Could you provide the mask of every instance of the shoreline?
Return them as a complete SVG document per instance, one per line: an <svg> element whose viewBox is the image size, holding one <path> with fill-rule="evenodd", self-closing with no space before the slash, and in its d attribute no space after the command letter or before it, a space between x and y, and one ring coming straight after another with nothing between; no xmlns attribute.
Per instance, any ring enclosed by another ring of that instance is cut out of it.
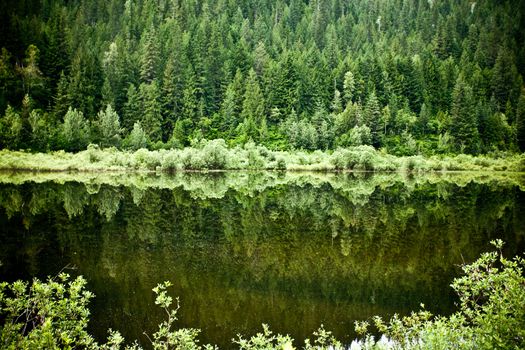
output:
<svg viewBox="0 0 525 350"><path fill-rule="evenodd" d="M261 146L252 145L243 147L227 148L218 139L206 143L203 147L152 151L141 149L134 152L118 150L114 148L101 149L93 144L86 150L75 153L60 151L45 153L32 153L25 151L0 150L0 171L36 172L119 173L167 173L194 172L215 173L235 171L247 172L254 171L338 173L385 173L396 172L414 174L422 173L475 172L507 172L520 173L525 172L525 154L506 154L501 157L493 157L484 155L474 156L464 154L454 155L444 155L425 157L420 155L399 157L381 152L370 146L361 146L337 149L333 151L273 151Z"/></svg>

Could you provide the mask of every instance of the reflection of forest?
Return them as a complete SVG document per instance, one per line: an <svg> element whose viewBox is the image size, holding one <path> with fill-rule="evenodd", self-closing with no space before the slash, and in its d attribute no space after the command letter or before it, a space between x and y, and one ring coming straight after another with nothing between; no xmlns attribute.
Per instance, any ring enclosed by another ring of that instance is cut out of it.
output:
<svg viewBox="0 0 525 350"><path fill-rule="evenodd" d="M423 301L432 311L450 312L453 304L448 285L458 271L457 263L472 260L487 247L489 240L499 237L507 241L510 255L522 249L525 232L525 196L519 179L462 174L441 176L407 177L397 174L360 175L342 174L214 173L210 174L179 174L173 177L91 177L82 182L69 182L59 178L51 182L36 183L27 181L19 174L1 178L0 195L0 236L5 245L0 254L0 276L10 279L55 273L69 262L87 277L96 295L94 315L101 328L94 331L103 336L108 327L120 329L129 336L137 337L158 320L153 308L151 288L158 282L169 279L175 283L175 294L181 297L181 325L202 328L207 340L224 344L237 332L250 333L262 322L270 323L274 329L302 338L322 323L340 336L348 333L353 319L414 309Z"/></svg>

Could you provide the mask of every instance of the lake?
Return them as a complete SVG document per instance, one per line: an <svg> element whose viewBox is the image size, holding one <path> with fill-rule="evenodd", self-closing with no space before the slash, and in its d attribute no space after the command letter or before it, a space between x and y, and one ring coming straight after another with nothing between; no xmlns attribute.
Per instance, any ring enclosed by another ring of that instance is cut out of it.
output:
<svg viewBox="0 0 525 350"><path fill-rule="evenodd" d="M266 323L272 331L291 335L299 347L322 324L342 341L349 342L354 338L353 323L377 315L387 317L419 309L421 303L432 312L446 315L454 311L455 296L449 285L460 272L460 264L471 262L490 247L489 241L500 237L506 242L504 253L510 257L525 250L525 179L523 175L474 173L411 175L404 174L336 173L221 172L217 173L131 174L5 173L0 175L0 280L30 279L56 275L62 270L74 276L83 275L96 296L91 305L90 331L100 340L105 340L108 328L119 330L129 341L136 339L145 346L148 342L143 332L153 333L164 314L154 303L153 287L159 282L171 280L170 295L180 297L178 326L201 328L200 341L228 348L236 334L253 335Z"/></svg>

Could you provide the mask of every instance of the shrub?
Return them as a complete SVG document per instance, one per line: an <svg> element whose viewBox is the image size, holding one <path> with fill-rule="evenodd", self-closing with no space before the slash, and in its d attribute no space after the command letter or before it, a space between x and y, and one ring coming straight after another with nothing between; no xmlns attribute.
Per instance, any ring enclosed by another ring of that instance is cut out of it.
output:
<svg viewBox="0 0 525 350"><path fill-rule="evenodd" d="M139 168L144 168L154 170L162 164L162 158L158 152L154 151L148 151L147 149L141 148L134 153L133 157L135 162L135 166Z"/></svg>
<svg viewBox="0 0 525 350"><path fill-rule="evenodd" d="M4 283L0 284L0 310L2 315L3 325L0 333L3 346L11 348L66 348L72 345L79 347L87 347L93 344L93 339L86 331L89 313L87 305L93 294L85 290L86 280L80 277L70 282L68 274L61 274L55 279L50 278L47 282L42 282L35 278L30 286L27 282L18 281L11 284Z"/></svg>
<svg viewBox="0 0 525 350"><path fill-rule="evenodd" d="M402 318L395 316L386 324L378 317L373 318L373 322L380 332L385 334L393 342L389 348L424 349L512 349L525 348L525 278L524 274L525 262L524 257L517 257L512 260L505 259L501 253L502 242L500 240L491 242L501 251L485 253L472 264L463 266L464 276L454 280L451 286L459 297L459 310L449 317L434 317L427 311L423 310ZM367 330L368 322L356 322L356 330L365 335L365 341L372 339Z"/></svg>
<svg viewBox="0 0 525 350"><path fill-rule="evenodd" d="M356 322L356 331L364 337L351 343L350 349L525 349L525 261L522 256L509 260L503 257L501 250L503 244L500 240L492 242L500 251L481 254L480 258L471 264L463 266L464 276L455 279L451 286L459 297L459 310L448 317L434 317L430 312L423 310L404 317L394 316L386 323L379 317L373 317L371 321L383 336L377 341L368 333L369 321ZM8 348L63 348L120 349L124 339L118 332L110 331L108 342L99 346L86 331L89 313L87 305L93 294L85 290L86 281L80 276L72 282L65 273L44 283L36 279L30 284L19 281L9 284L0 282L0 333L2 345ZM213 349L210 345L200 346L197 340L198 330L186 328L174 329L179 303L176 298L176 308L172 308L173 298L168 295L169 281L152 288L156 296L155 304L163 308L168 318L159 325L158 331L149 338L154 349ZM263 324L263 332L246 339L240 336L234 342L241 349L252 350L263 349L293 350L291 337L273 333ZM314 333L315 341L306 340L304 350L325 349L341 350L346 348L322 327Z"/></svg>
<svg viewBox="0 0 525 350"><path fill-rule="evenodd" d="M167 153L163 158L162 165L162 169L166 171L172 172L180 168L181 166L181 160L179 154L179 152L173 150L168 152Z"/></svg>
<svg viewBox="0 0 525 350"><path fill-rule="evenodd" d="M222 139L215 139L207 143L202 150L202 156L206 169L227 169L227 162L229 154L225 141Z"/></svg>
<svg viewBox="0 0 525 350"><path fill-rule="evenodd" d="M183 150L181 155L182 165L183 169L192 170L196 170L205 169L205 165L206 165L205 161L202 156L202 152L193 148L188 148Z"/></svg>

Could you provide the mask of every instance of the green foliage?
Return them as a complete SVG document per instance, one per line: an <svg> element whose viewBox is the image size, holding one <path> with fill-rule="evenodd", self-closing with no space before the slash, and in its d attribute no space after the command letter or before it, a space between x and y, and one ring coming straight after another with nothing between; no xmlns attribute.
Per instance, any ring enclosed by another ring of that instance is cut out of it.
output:
<svg viewBox="0 0 525 350"><path fill-rule="evenodd" d="M491 156L470 156L466 155L425 157L420 155L416 156L395 156L388 154L383 150L379 151L368 145L343 148L339 148L334 151L275 151L248 141L243 147L227 148L225 140L219 139L210 141L204 140L195 143L193 147L167 149L163 143L153 151L146 150L149 142L138 122L134 130L123 142L123 146L130 151L120 151L113 147L97 151L96 156L92 158L93 147L75 154L60 151L46 154L38 153L34 154L4 150L0 152L0 168L13 170L22 169L61 171L69 171L120 170L124 171L147 170L153 171L163 169L167 171L182 170L264 170L274 169L295 171L300 170L323 171L343 170L366 171L412 171L427 172L455 170L472 171L507 171L524 172L523 155L514 155L502 153ZM405 148L404 154L414 154ZM175 141L171 144L178 147Z"/></svg>
<svg viewBox="0 0 525 350"><path fill-rule="evenodd" d="M70 282L68 274L61 274L56 278L50 279L46 282L42 282L36 279L30 284L20 281L10 284L4 283L0 284L0 311L2 315L2 326L0 334L0 341L4 348L17 349L46 348L50 349L76 347L83 347L88 348L94 345L93 337L86 330L89 318L88 302L93 298L93 294L85 290L86 280L80 277Z"/></svg>
<svg viewBox="0 0 525 350"><path fill-rule="evenodd" d="M89 142L90 136L90 130L88 121L84 117L83 113L75 109L69 109L64 118L64 124L63 122L61 133L65 150L74 152L82 150L86 148Z"/></svg>
<svg viewBox="0 0 525 350"><path fill-rule="evenodd" d="M234 343L238 345L240 350L255 350L276 349L291 350L293 349L292 342L292 338L278 334L274 335L267 325L263 323L263 332L255 335L248 339L244 339L241 335L238 335L238 339L234 340Z"/></svg>
<svg viewBox="0 0 525 350"><path fill-rule="evenodd" d="M157 285L153 290L156 295L155 304L160 306L165 312L168 319L159 324L158 331L154 333L152 338L148 337L152 344L153 349L170 349L193 350L204 349L198 343L197 337L200 331L198 330L189 328L173 329L174 323L177 319L177 313L179 309L179 299L176 300L177 304L175 309L170 309L172 305L173 301L172 297L168 295L166 289L172 285L170 282L165 282ZM210 344L203 347L208 350L215 349Z"/></svg>
<svg viewBox="0 0 525 350"><path fill-rule="evenodd" d="M105 110L102 110L98 113L97 118L96 125L98 129L100 146L105 147L109 147L114 146L118 147L120 145L121 137L120 135L122 131L120 127L120 123L118 114L113 110L112 106L108 104Z"/></svg>
<svg viewBox="0 0 525 350"><path fill-rule="evenodd" d="M11 148L16 149L21 145L22 139L21 141L22 130L23 126L21 116L10 106L8 106L5 114L0 121L0 142L4 148Z"/></svg>
<svg viewBox="0 0 525 350"><path fill-rule="evenodd" d="M369 142L358 142L355 127L369 127L373 147L390 151L398 155L468 153L524 150L523 78L525 74L522 47L525 31L519 20L525 15L523 7L511 2L486 1L469 4L452 0L412 2L397 4L375 0L316 2L285 1L271 6L262 3L201 1L196 3L189 0L163 2L158 6L142 0L135 3L120 1L102 2L96 11L89 0L78 0L61 4L28 0L26 7L4 2L0 10L3 15L0 37L5 38L0 56L0 112L9 106L22 116L22 100L27 93L34 101L33 108L49 115L40 120L51 135L46 146L52 150L71 149L53 129L62 121L69 108L81 111L87 120L94 121L99 110L110 103L119 117L125 139L139 120L154 149L187 146L192 138L223 139L229 144L240 145L251 140L274 149L329 149ZM23 134L15 138L3 127L1 148L45 149L23 126ZM85 144L101 142L97 132L87 136ZM489 113L478 111L477 105L483 106ZM447 134L447 142L437 142ZM407 140L413 144L404 148Z"/></svg>
<svg viewBox="0 0 525 350"><path fill-rule="evenodd" d="M388 348L420 349L418 348L435 349L453 348L458 349L516 349L525 347L525 310L523 306L525 302L525 278L524 274L525 260L520 255L511 260L504 258L501 252L484 253L477 261L463 266L464 276L454 280L451 286L459 297L458 311L448 317L434 317L430 312L423 310L402 318L395 316L386 323L379 317L373 319L375 326L392 341ZM357 323L355 328L365 334L367 330L363 323ZM499 240L491 242L500 250L503 242ZM373 344L370 348L383 348Z"/></svg>
<svg viewBox="0 0 525 350"><path fill-rule="evenodd" d="M525 347L525 277L524 273L525 261L521 255L510 260L504 257L501 252L484 253L473 263L463 266L464 276L455 279L451 286L459 297L458 311L449 316L434 316L422 306L422 310L403 317L395 315L388 321L376 316L371 322L383 336L377 341L368 332L370 321L355 321L355 329L362 338L352 342L351 348L370 349L474 349L516 349ZM85 290L86 282L81 276L71 282L67 274L60 274L57 278L49 279L44 283L36 279L30 284L21 281L0 284L0 312L2 316L0 339L5 348L61 348L78 347L94 349L120 349L125 339L117 332L111 331L107 344L98 345L86 330L89 317L87 305L93 294ZM164 282L152 289L156 296L155 303L165 311L166 319L159 324L157 331L148 337L154 349L214 349L211 345L200 346L197 339L199 330L185 328L175 329L179 300L173 310L173 298L166 292L172 283ZM240 335L232 341L241 349L294 349L292 337L272 333L267 325L263 325L263 331L247 339ZM322 327L314 333L314 341L306 340L303 349L344 349L343 345ZM500 251L504 243L498 240L492 242ZM130 348L139 349L138 345L134 344Z"/></svg>
<svg viewBox="0 0 525 350"><path fill-rule="evenodd" d="M133 127L133 129L126 139L123 141L124 147L132 150L136 150L147 147L149 143L148 137L142 127L140 122L136 122Z"/></svg>

